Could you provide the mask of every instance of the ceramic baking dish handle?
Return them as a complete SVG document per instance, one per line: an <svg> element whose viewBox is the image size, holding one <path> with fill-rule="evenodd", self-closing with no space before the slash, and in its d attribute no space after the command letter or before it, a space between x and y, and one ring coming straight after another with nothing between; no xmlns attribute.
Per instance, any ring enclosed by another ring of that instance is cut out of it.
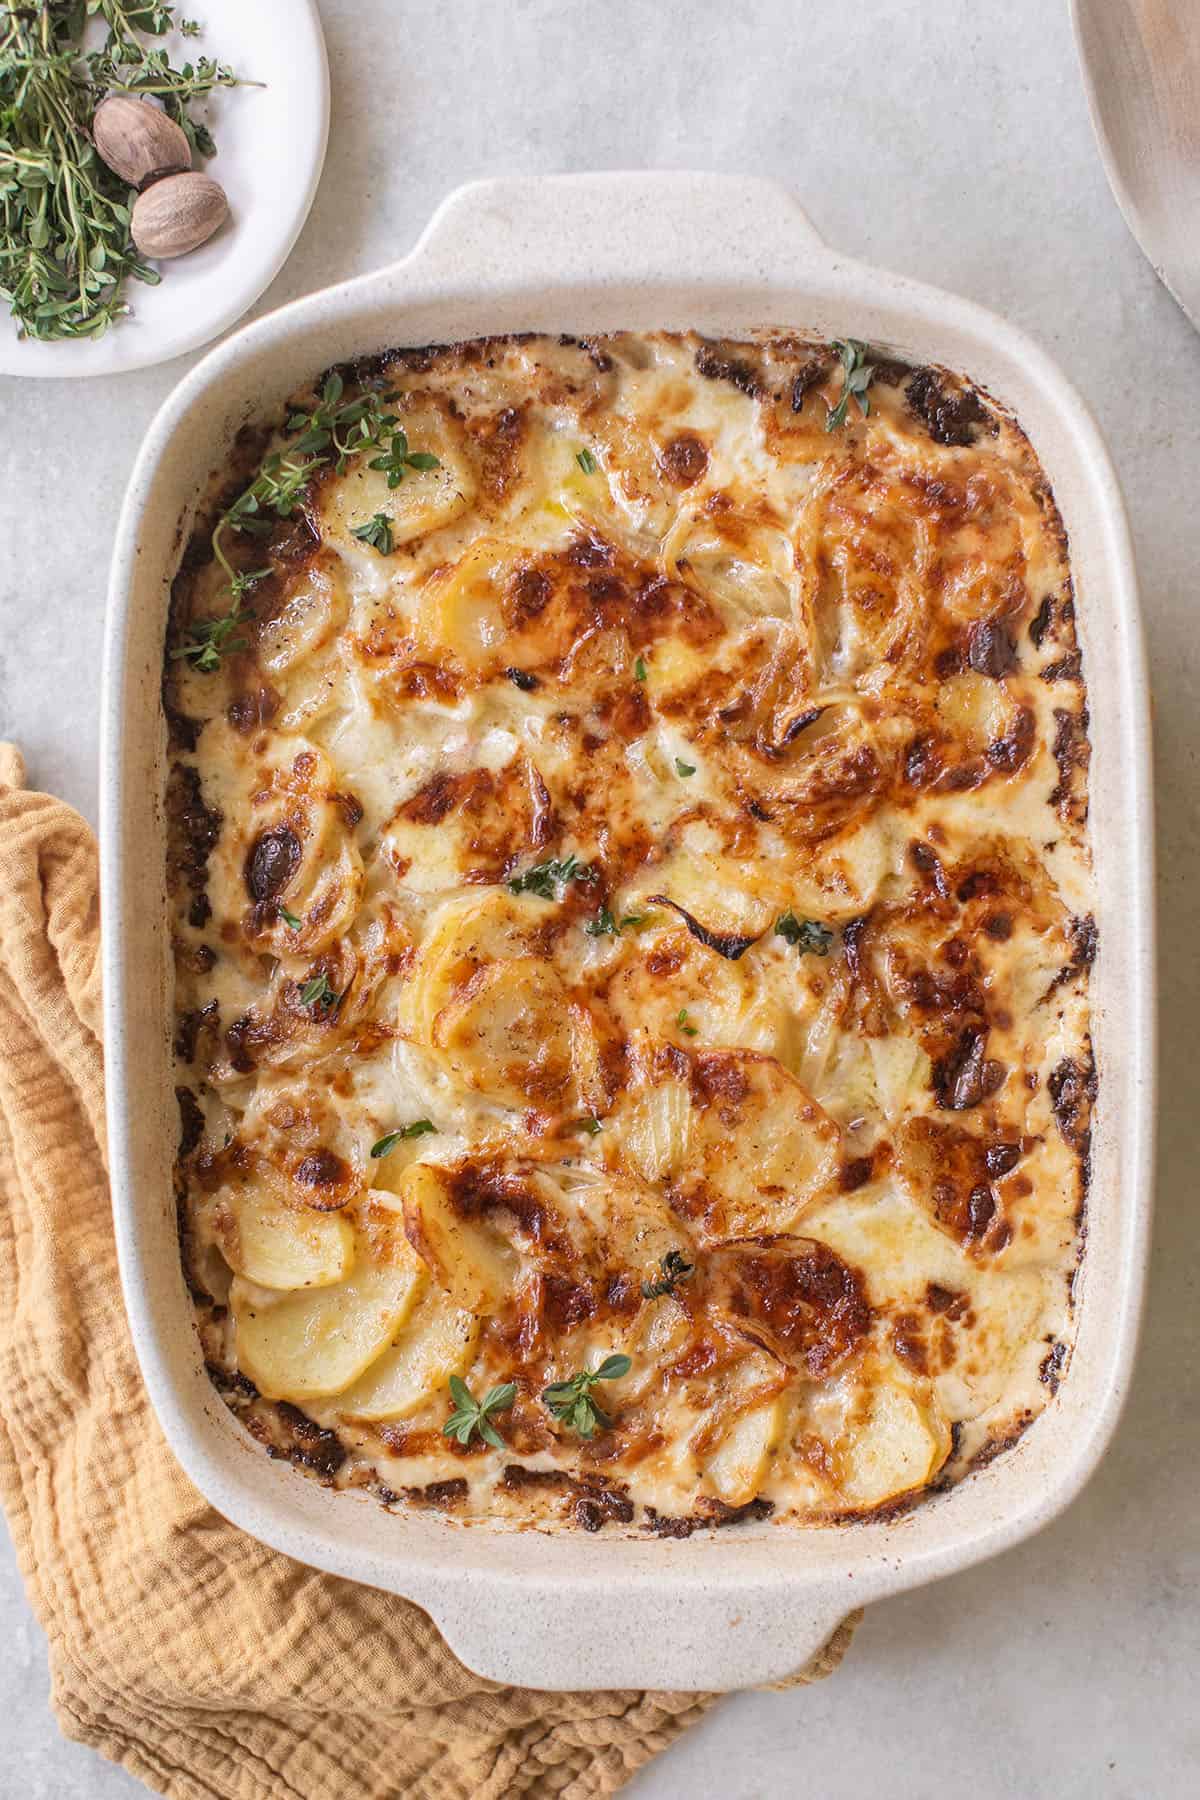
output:
<svg viewBox="0 0 1200 1800"><path fill-rule="evenodd" d="M522 286L560 286L565 282L661 280L664 268L675 268L681 276L727 280L789 279L829 259L829 252L803 210L784 187L772 181L746 176L653 171L485 180L452 192L434 215L410 260L452 280L457 291L492 285L519 270Z"/></svg>
<svg viewBox="0 0 1200 1800"><path fill-rule="evenodd" d="M516 1585L506 1607L493 1587L441 1583L419 1596L453 1651L471 1670L497 1680L532 1689L653 1687L697 1691L768 1686L788 1682L803 1672L860 1602L856 1587L839 1577L817 1582L806 1592L787 1582L730 1583L717 1557L707 1578L701 1557L685 1603L665 1598L662 1579L651 1579L634 1588L603 1582L576 1590L551 1575L543 1582L527 1578ZM662 1542L654 1547L669 1559L673 1547ZM693 1540L701 1552L716 1549ZM501 1610L507 1623L497 1628Z"/></svg>

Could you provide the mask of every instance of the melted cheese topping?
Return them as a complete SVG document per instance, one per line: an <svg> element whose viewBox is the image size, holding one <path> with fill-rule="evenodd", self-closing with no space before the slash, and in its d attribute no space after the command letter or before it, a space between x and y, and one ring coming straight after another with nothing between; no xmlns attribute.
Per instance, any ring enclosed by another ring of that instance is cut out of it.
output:
<svg viewBox="0 0 1200 1800"><path fill-rule="evenodd" d="M623 334L601 340L510 339L395 354L346 378L388 387L413 450L438 460L393 486L361 456L313 478L300 511L234 553L269 574L253 591L253 614L215 672L168 660L182 1237L209 1367L255 1434L332 1481L513 1521L632 1522L675 1533L751 1512L804 1521L864 1514L942 1485L1014 1438L1045 1404L1067 1360L1093 1094L1085 983L1095 944L1085 833L1086 724L1064 536L1043 475L1019 426L947 372L876 363L869 408L826 430L843 382L838 358L798 337L716 345L691 336ZM170 647L229 606L227 578L207 547L217 508L246 486L267 444L257 438L206 519L176 584ZM477 1398L511 1380L516 1399L491 1417L504 1447L445 1436L453 1375ZM593 1391L610 1425L556 1416L542 1392L616 1352L632 1366ZM387 554L355 535L378 512L391 527Z"/></svg>

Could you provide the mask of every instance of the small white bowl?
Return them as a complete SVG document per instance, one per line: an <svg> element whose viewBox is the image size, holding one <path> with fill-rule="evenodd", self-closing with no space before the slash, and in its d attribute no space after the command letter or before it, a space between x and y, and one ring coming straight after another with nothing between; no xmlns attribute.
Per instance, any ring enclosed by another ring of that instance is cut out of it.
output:
<svg viewBox="0 0 1200 1800"><path fill-rule="evenodd" d="M158 265L163 278L157 287L130 279L123 293L132 310L100 337L45 342L18 338L16 324L0 301L0 374L49 378L109 375L152 365L198 348L229 328L259 297L285 262L310 209L324 161L329 121L329 70L316 0L196 0L203 33L196 39L167 38L175 66L203 55L230 66L240 76L266 85L217 90L194 111L211 129L219 154L200 166L223 185L230 201L230 217L209 242L189 255Z"/></svg>

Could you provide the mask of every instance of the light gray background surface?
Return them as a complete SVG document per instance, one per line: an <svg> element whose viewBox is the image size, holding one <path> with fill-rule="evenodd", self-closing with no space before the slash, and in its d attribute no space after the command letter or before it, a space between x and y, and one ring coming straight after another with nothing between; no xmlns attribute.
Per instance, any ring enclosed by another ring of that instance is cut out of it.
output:
<svg viewBox="0 0 1200 1800"><path fill-rule="evenodd" d="M1007 314L1046 345L1094 408L1110 441L1131 509L1147 621L1156 713L1164 1020L1158 1227L1144 1345L1132 1399L1114 1448L1084 1496L1041 1538L976 1571L873 1609L841 1674L816 1689L733 1698L633 1784L636 1800L678 1797L919 1800L960 1784L977 1800L1140 1800L1200 1793L1200 1608L1196 1131L1200 834L1196 715L1200 681L1200 343L1142 259L1110 198L1090 134L1063 0L801 0L647 0L568 5L560 0L461 0L456 7L322 0L333 73L333 126L324 180L299 245L259 311L402 254L449 188L478 174L640 166L730 169L771 174L792 185L832 244L960 292ZM185 362L92 384L0 382L0 730L23 743L33 783L59 791L95 819L97 697L107 556L127 470L152 413L186 366ZM32 1800L111 1800L144 1792L132 1778L59 1739L48 1710L44 1639L27 1610L7 1539L0 1536L0 1795Z"/></svg>

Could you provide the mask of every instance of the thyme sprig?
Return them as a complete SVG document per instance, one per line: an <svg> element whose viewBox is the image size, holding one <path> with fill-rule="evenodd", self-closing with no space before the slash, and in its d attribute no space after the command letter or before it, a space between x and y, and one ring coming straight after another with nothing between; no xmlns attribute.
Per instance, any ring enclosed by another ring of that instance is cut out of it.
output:
<svg viewBox="0 0 1200 1800"><path fill-rule="evenodd" d="M407 435L398 427L393 430L385 451L367 465L371 469L386 472L389 490L399 486L407 470L426 471L440 467L440 460L433 454L426 452L409 452Z"/></svg>
<svg viewBox="0 0 1200 1800"><path fill-rule="evenodd" d="M416 1120L405 1126L387 1133L373 1144L369 1152L371 1159L380 1159L388 1155L398 1142L411 1140L427 1134L436 1133L436 1128L428 1118Z"/></svg>
<svg viewBox="0 0 1200 1800"><path fill-rule="evenodd" d="M810 953L823 957L828 954L834 940L834 932L819 921L806 918L801 919L789 910L777 919L774 929L775 934L784 938L786 942L800 950L801 954Z"/></svg>
<svg viewBox="0 0 1200 1800"><path fill-rule="evenodd" d="M694 1272L695 1265L688 1262L680 1250L672 1248L660 1261L661 1276L653 1281L643 1281L641 1291L644 1298L653 1299L674 1294L677 1285L689 1279Z"/></svg>
<svg viewBox="0 0 1200 1800"><path fill-rule="evenodd" d="M608 1429L613 1422L593 1397L593 1390L598 1382L619 1379L628 1373L632 1366L630 1357L622 1353L609 1355L595 1370L581 1370L571 1377L546 1387L541 1396L552 1416L587 1440L593 1437L597 1428Z"/></svg>
<svg viewBox="0 0 1200 1800"><path fill-rule="evenodd" d="M384 409L393 396L370 390L350 400L344 400L344 379L334 370L326 378L316 405L308 412L293 412L285 422L290 441L281 449L271 452L264 459L254 480L220 515L211 538L213 553L234 585L240 577L225 553L224 538L227 531L265 538L273 528L272 519L289 519L302 503L314 473L329 466L342 473L352 457L386 443L398 426L398 416ZM242 582L259 577L241 575Z"/></svg>
<svg viewBox="0 0 1200 1800"><path fill-rule="evenodd" d="M487 1392L481 1401L476 1400L460 1376L449 1377L448 1385L455 1408L443 1427L443 1435L455 1438L465 1448L476 1431L483 1441L494 1448L504 1448L504 1441L490 1420L493 1413L510 1409L517 1396L517 1384L510 1382L494 1387Z"/></svg>
<svg viewBox="0 0 1200 1800"><path fill-rule="evenodd" d="M177 20L175 6L139 0L43 0L34 6L0 0L0 297L7 301L21 336L45 341L99 336L130 310L123 293L128 279L157 284L159 273L138 253L129 228L135 192L100 160L89 136L93 112L108 90L119 90L157 99L200 156L212 156L216 148L206 128L189 114L191 105L217 88L243 84L230 68L206 56L174 68L167 50L144 42L177 29L190 38L200 29L193 21ZM83 35L92 18L108 27L100 49L84 53Z"/></svg>
<svg viewBox="0 0 1200 1800"><path fill-rule="evenodd" d="M391 522L387 514L379 512L360 525L351 529L351 535L375 549L382 556L390 555L394 547Z"/></svg>
<svg viewBox="0 0 1200 1800"><path fill-rule="evenodd" d="M185 657L201 672L210 673L219 668L223 652L246 647L245 642L229 637L233 627L253 614L240 608L245 594L272 572L271 567L243 570L231 560L228 533L265 539L278 521L290 519L304 504L313 475L325 467L341 474L352 460L375 448L384 453L367 466L376 468L390 457L397 442L402 443L404 464L422 469L439 466L439 459L429 453L410 453L397 415L387 409L395 395L371 389L347 400L343 378L335 370L326 377L315 405L309 411L295 410L286 420L287 443L266 455L254 479L219 516L210 539L212 552L226 577L233 608L224 618L196 620L188 627L190 643L172 655ZM352 532L386 556L393 548L391 521L381 512Z"/></svg>
<svg viewBox="0 0 1200 1800"><path fill-rule="evenodd" d="M617 918L607 905L603 905L593 919L586 922L583 929L590 937L619 936L627 930L636 930L647 922L652 915L648 913L629 913Z"/></svg>
<svg viewBox="0 0 1200 1800"><path fill-rule="evenodd" d="M299 989L299 1000L301 1005L311 1009L316 1014L327 1015L336 1009L343 997L332 988L324 971L311 978Z"/></svg>
<svg viewBox="0 0 1200 1800"><path fill-rule="evenodd" d="M234 588L234 604L226 615L193 621L188 627L188 642L170 652L172 660L185 660L198 672L211 673L220 668L222 656L248 648L248 640L237 635L238 627L253 615L249 610L243 611L240 604L240 596L250 584L252 578L240 577ZM270 571L259 571L254 580Z"/></svg>
<svg viewBox="0 0 1200 1800"><path fill-rule="evenodd" d="M832 347L839 355L843 371L843 386L841 395L835 406L830 409L825 422L825 430L830 433L845 424L851 397L857 398L864 418L870 414L869 386L875 375L875 365L867 363L868 347L858 339L835 340Z"/></svg>
<svg viewBox="0 0 1200 1800"><path fill-rule="evenodd" d="M598 880L598 872L593 866L581 864L572 852L564 859L549 859L533 866L520 875L511 878L508 883L509 890L514 894L529 892L550 900L557 898L557 889L572 882L591 885Z"/></svg>

